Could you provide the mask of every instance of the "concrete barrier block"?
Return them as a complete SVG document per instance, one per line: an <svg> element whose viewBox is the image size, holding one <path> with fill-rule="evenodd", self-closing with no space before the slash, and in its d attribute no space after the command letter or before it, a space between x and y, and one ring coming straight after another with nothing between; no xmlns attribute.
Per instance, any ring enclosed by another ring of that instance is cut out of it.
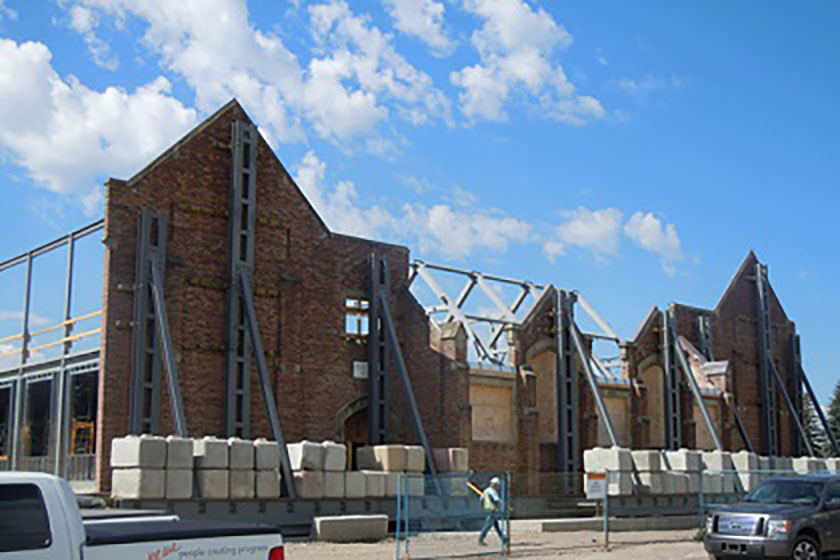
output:
<svg viewBox="0 0 840 560"><path fill-rule="evenodd" d="M633 495L634 486L632 473L628 472L610 472L608 476L608 492L609 496L629 496Z"/></svg>
<svg viewBox="0 0 840 560"><path fill-rule="evenodd" d="M360 471L365 475L366 491L366 497L375 498L385 497L386 493L386 489L387 475L380 471L369 471Z"/></svg>
<svg viewBox="0 0 840 560"><path fill-rule="evenodd" d="M447 496L465 496L474 495L471 490L467 487L468 475L464 474L465 475L452 475L440 478L441 492Z"/></svg>
<svg viewBox="0 0 840 560"><path fill-rule="evenodd" d="M661 469L661 461L659 451L655 450L637 450L631 452L634 469L639 472L659 472Z"/></svg>
<svg viewBox="0 0 840 560"><path fill-rule="evenodd" d="M195 471L194 475L197 480L201 499L214 500L225 500L229 498L229 471L225 469L200 469Z"/></svg>
<svg viewBox="0 0 840 560"><path fill-rule="evenodd" d="M399 477L401 473L390 472L386 472L385 487L385 497L396 497L398 493L398 483Z"/></svg>
<svg viewBox="0 0 840 560"><path fill-rule="evenodd" d="M406 446L393 444L391 445L379 445L371 447L363 447L358 449L357 456L357 463L362 470L380 470L386 472L405 472L407 464L407 457Z"/></svg>
<svg viewBox="0 0 840 560"><path fill-rule="evenodd" d="M760 475L754 472L739 472L737 476L737 481L740 485L740 488L745 492L750 492L762 482L762 479Z"/></svg>
<svg viewBox="0 0 840 560"><path fill-rule="evenodd" d="M826 460L821 458L814 458L814 464L816 469L815 473L824 473L828 472L828 465Z"/></svg>
<svg viewBox="0 0 840 560"><path fill-rule="evenodd" d="M247 500L254 499L256 494L255 481L255 470L233 469L229 471L229 491L231 500Z"/></svg>
<svg viewBox="0 0 840 560"><path fill-rule="evenodd" d="M772 457L771 460L771 467L777 474L781 474L793 472L793 459L790 457Z"/></svg>
<svg viewBox="0 0 840 560"><path fill-rule="evenodd" d="M165 495L165 471L161 469L133 468L129 469L113 469L112 474L112 497L126 499L139 499L148 500L163 499Z"/></svg>
<svg viewBox="0 0 840 560"><path fill-rule="evenodd" d="M253 470L255 455L254 446L252 441L238 438L230 438L227 440L229 456L229 468L233 470Z"/></svg>
<svg viewBox="0 0 840 560"><path fill-rule="evenodd" d="M826 465L829 471L836 474L840 473L840 458L830 458L826 460Z"/></svg>
<svg viewBox="0 0 840 560"><path fill-rule="evenodd" d="M229 460L228 446L227 441L209 436L202 438L193 440L193 453L194 465L196 469L207 469L216 470L228 468Z"/></svg>
<svg viewBox="0 0 840 560"><path fill-rule="evenodd" d="M345 497L349 499L357 499L367 497L367 484L364 472L356 471L345 471L344 474L345 478L344 487Z"/></svg>
<svg viewBox="0 0 840 560"><path fill-rule="evenodd" d="M255 461L255 469L263 471L270 471L280 469L280 449L279 444L275 441L271 441L261 438L254 441Z"/></svg>
<svg viewBox="0 0 840 560"><path fill-rule="evenodd" d="M811 457L798 457L793 459L793 470L798 474L813 474L818 472L818 463L816 459Z"/></svg>
<svg viewBox="0 0 840 560"><path fill-rule="evenodd" d="M406 446L406 472L413 473L423 473L425 470L425 449L421 446Z"/></svg>
<svg viewBox="0 0 840 560"><path fill-rule="evenodd" d="M676 450L666 451L663 454L663 468L681 472L696 472L700 470L701 463L699 451L684 449Z"/></svg>
<svg viewBox="0 0 840 560"><path fill-rule="evenodd" d="M724 475L719 473L705 474L702 475L703 491L704 495L709 495L713 494L718 495L724 493Z"/></svg>
<svg viewBox="0 0 840 560"><path fill-rule="evenodd" d="M344 515L346 516L314 517L314 526L315 540L319 541L344 543L351 542L377 542L386 538L388 529L388 515Z"/></svg>
<svg viewBox="0 0 840 560"><path fill-rule="evenodd" d="M732 454L732 461L736 470L741 471L757 471L759 466L758 456L754 453L744 450Z"/></svg>
<svg viewBox="0 0 840 560"><path fill-rule="evenodd" d="M280 497L281 493L281 475L277 468L272 470L257 470L255 476L256 499L276 499Z"/></svg>
<svg viewBox="0 0 840 560"><path fill-rule="evenodd" d="M701 453L701 463L706 470L723 471L733 470L734 466L732 462L732 457L730 452L724 451L705 451Z"/></svg>
<svg viewBox="0 0 840 560"><path fill-rule="evenodd" d="M681 472L669 471L665 473L665 488L668 494L675 495L685 495L689 493L689 485L688 474Z"/></svg>
<svg viewBox="0 0 840 560"><path fill-rule="evenodd" d="M191 468L183 469L170 469L165 470L165 492L167 500L184 500L192 498L193 488L193 471ZM191 451L191 441L189 448Z"/></svg>
<svg viewBox="0 0 840 560"><path fill-rule="evenodd" d="M663 481L665 473L659 472L639 472L634 475L635 483L638 493L643 494L652 494L654 495L663 494L664 485Z"/></svg>
<svg viewBox="0 0 840 560"><path fill-rule="evenodd" d="M337 499L345 498L345 471L330 471L328 472L324 472L324 498Z"/></svg>
<svg viewBox="0 0 840 560"><path fill-rule="evenodd" d="M469 468L469 452L467 448L435 448L432 451L438 473L463 472L468 472Z"/></svg>
<svg viewBox="0 0 840 560"><path fill-rule="evenodd" d="M325 450L323 446L317 443L304 440L303 442L289 444L287 447L292 470L297 471L324 471L324 466Z"/></svg>
<svg viewBox="0 0 840 560"><path fill-rule="evenodd" d="M425 476L412 476L405 479L405 490L409 497L420 497L425 496Z"/></svg>
<svg viewBox="0 0 840 560"><path fill-rule="evenodd" d="M304 471L296 471L293 473L295 486L296 486L298 497L306 499L323 499L325 482L324 477L325 472L319 471Z"/></svg>
<svg viewBox="0 0 840 560"><path fill-rule="evenodd" d="M765 480L771 476L771 457L759 456L758 459L758 466L759 476L760 480Z"/></svg>
<svg viewBox="0 0 840 560"><path fill-rule="evenodd" d="M118 468L162 469L166 464L166 440L162 437L143 434L139 436L128 436L120 438L113 438L111 446L111 466Z"/></svg>
<svg viewBox="0 0 840 560"><path fill-rule="evenodd" d="M193 470L193 443L191 439L174 436L168 436L166 439L166 469L189 470Z"/></svg>
<svg viewBox="0 0 840 560"><path fill-rule="evenodd" d="M685 473L687 480L687 492L690 494L695 495L699 493L700 487L700 472L689 472Z"/></svg>
<svg viewBox="0 0 840 560"><path fill-rule="evenodd" d="M738 475L734 473L724 473L723 478L723 494L733 494L739 492L740 485Z"/></svg>
<svg viewBox="0 0 840 560"><path fill-rule="evenodd" d="M343 471L346 469L347 455L346 445L340 444L330 441L324 441L322 444L324 448L324 471Z"/></svg>
<svg viewBox="0 0 840 560"><path fill-rule="evenodd" d="M624 448L612 447L614 448L592 448L584 451L584 468L585 472L626 471L631 471L633 467L633 463L632 456L629 450Z"/></svg>

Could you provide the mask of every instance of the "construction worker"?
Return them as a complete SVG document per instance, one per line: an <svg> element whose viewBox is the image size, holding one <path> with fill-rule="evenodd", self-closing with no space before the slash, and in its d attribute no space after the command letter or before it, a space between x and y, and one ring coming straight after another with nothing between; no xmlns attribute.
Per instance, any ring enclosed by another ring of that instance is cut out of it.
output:
<svg viewBox="0 0 840 560"><path fill-rule="evenodd" d="M478 541L480 545L486 546L485 538L492 527L494 527L502 543L506 544L506 539L500 524L501 512L503 504L500 494L501 480L497 477L493 477L490 482L490 485L482 492L481 497L482 503L486 516Z"/></svg>

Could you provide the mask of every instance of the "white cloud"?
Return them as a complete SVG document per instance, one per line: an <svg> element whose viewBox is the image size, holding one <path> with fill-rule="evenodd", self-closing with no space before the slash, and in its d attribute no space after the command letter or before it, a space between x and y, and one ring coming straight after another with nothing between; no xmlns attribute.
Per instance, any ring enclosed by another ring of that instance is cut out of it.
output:
<svg viewBox="0 0 840 560"><path fill-rule="evenodd" d="M463 90L459 95L461 110L471 122L480 119L500 121L507 119L505 107L512 93L520 91L534 98L548 117L572 124L582 124L588 119L604 117L605 112L599 101L593 97L577 95L561 66L551 61L554 52L571 44L573 37L542 8L536 10L523 0L465 0L465 9L483 19L483 26L472 33L471 40L479 55L479 63L451 73L449 81Z"/></svg>
<svg viewBox="0 0 840 560"><path fill-rule="evenodd" d="M99 17L98 13L84 6L77 5L70 8L70 27L80 34L81 34L96 64L108 70L115 71L119 65L119 61L118 57L110 52L109 45L100 39L96 34L94 30L99 24Z"/></svg>
<svg viewBox="0 0 840 560"><path fill-rule="evenodd" d="M14 311L0 310L0 321L9 321L21 323L23 319L23 311ZM30 313L29 318L29 324L32 326L43 326L48 325L52 322L47 318L34 313Z"/></svg>
<svg viewBox="0 0 840 560"><path fill-rule="evenodd" d="M666 273L672 276L675 272L674 263L683 259L681 244L675 225L671 223L666 225L651 213L635 212L624 227L624 233L640 247L659 256Z"/></svg>
<svg viewBox="0 0 840 560"><path fill-rule="evenodd" d="M615 81L615 86L632 96L638 99L643 99L653 92L659 90L670 89L674 90L681 89L688 83L687 79L674 75L670 77L663 77L650 74L641 79L622 78Z"/></svg>
<svg viewBox="0 0 840 560"><path fill-rule="evenodd" d="M394 21L394 27L405 34L416 37L427 44L435 56L444 57L450 55L455 48L455 44L443 29L445 6L443 2L438 0L383 0L387 10Z"/></svg>
<svg viewBox="0 0 840 560"><path fill-rule="evenodd" d="M18 16L17 12L13 9L9 7L5 6L5 0L0 0L0 21L4 20L2 19L16 20Z"/></svg>
<svg viewBox="0 0 840 560"><path fill-rule="evenodd" d="M0 123L0 147L38 183L53 192L76 195L89 213L95 212L101 196L101 178L106 175L127 176L135 172L196 123L196 112L184 106L170 94L170 82L161 77L130 92L112 86L100 92L89 89L72 76L62 79L51 66L52 54L44 44L34 42L18 43L11 40L0 40Z"/></svg>
<svg viewBox="0 0 840 560"><path fill-rule="evenodd" d="M565 254L569 246L577 247L590 250L598 260L603 261L609 257L617 255L622 218L622 212L614 208L607 208L593 211L582 206L575 210L565 213L567 221L554 228L554 236L543 243L543 251L551 259Z"/></svg>

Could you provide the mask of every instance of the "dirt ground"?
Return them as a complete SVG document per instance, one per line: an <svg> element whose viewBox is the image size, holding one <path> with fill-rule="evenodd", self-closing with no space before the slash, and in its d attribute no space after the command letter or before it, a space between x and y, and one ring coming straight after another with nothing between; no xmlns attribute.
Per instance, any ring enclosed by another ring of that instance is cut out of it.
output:
<svg viewBox="0 0 840 560"><path fill-rule="evenodd" d="M612 533L610 551L604 551L603 534L594 532L541 533L533 532L513 532L511 557L537 560L568 556L577 559L622 560L673 560L677 558L691 560L706 560L707 556L701 543L693 541L695 531ZM484 547L478 546L476 533L448 533L422 534L411 539L409 547L409 555L412 560L424 558L467 558L494 557L499 555L498 539L492 533L487 539L490 546ZM380 543L365 544L292 543L286 544L286 557L292 560L331 558L356 559L392 559L396 557L396 542L392 539Z"/></svg>

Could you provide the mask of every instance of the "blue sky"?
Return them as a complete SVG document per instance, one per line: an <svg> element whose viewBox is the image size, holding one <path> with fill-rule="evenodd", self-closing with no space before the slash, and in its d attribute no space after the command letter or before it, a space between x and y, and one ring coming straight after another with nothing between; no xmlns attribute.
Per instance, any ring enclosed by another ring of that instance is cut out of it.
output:
<svg viewBox="0 0 840 560"><path fill-rule="evenodd" d="M235 95L253 116L279 156L333 229L409 245L415 257L581 290L622 336L630 338L649 307L675 301L712 308L750 248L770 267L772 283L802 335L805 366L820 395L826 396L838 378L832 333L840 301L834 286L840 272L836 255L840 130L839 4L835 2L537 2L528 0L264 1L169 2L106 0L29 2L0 0L0 253L0 261L100 217L102 182L109 176L127 178L220 105ZM46 323L60 318L62 254L41 265L34 308ZM76 270L81 285L74 312L96 309L101 277L97 243L89 243L87 261ZM18 329L20 273L0 275L0 338Z"/></svg>

